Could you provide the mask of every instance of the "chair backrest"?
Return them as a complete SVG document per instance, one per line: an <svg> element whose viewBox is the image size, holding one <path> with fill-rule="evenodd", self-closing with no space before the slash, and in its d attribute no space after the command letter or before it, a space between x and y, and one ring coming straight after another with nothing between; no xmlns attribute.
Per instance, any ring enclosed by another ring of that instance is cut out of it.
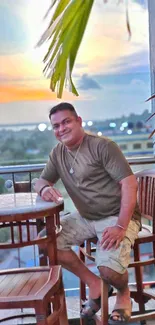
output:
<svg viewBox="0 0 155 325"><path fill-rule="evenodd" d="M16 193L27 192L31 192L31 182L29 181L22 181L18 182L14 182L14 192Z"/></svg>
<svg viewBox="0 0 155 325"><path fill-rule="evenodd" d="M1 233L5 234L5 240L0 239L1 262L4 262L5 267L3 268L8 268L6 262L5 264L7 254L6 253L6 249L8 253L13 248L13 252L10 256L12 261L13 257L13 265L16 265L10 267L12 268L17 267L21 267L22 263L27 263L31 265L48 265L48 259L49 255L47 255L49 252L46 248L49 241L51 245L50 247L50 265L54 264L57 259L56 248L56 238L60 233L62 228L59 222L59 210L52 216L48 216L48 230L49 228L49 219L50 221L50 231L51 235L46 237L46 231L44 237L37 237L37 222L39 219L35 220L31 220L31 219L23 221L3 222L0 223L0 229ZM32 247L29 249L24 250L22 249L27 246L31 246ZM14 256L18 257L17 258L15 263ZM9 264L11 262L8 260Z"/></svg>
<svg viewBox="0 0 155 325"><path fill-rule="evenodd" d="M4 231L2 232L5 233L6 241L4 242L0 241L0 250L11 249L18 249L18 255L20 255L19 249L28 246L33 246L33 260L35 261L36 258L40 260L40 265L46 265L47 261L46 250L42 248L50 240L46 236L42 238L37 238L37 234L45 227L45 221L43 217L35 220L27 220L18 222L12 221L14 222L6 222L0 223L0 231ZM31 192L32 188L31 181L14 181L13 184L14 189L14 193L27 193ZM59 214L60 210L53 217L53 230L56 236L58 236L61 230L59 218ZM36 252L35 245L38 245L37 256L35 256ZM55 260L54 254L53 250L53 256Z"/></svg>
<svg viewBox="0 0 155 325"><path fill-rule="evenodd" d="M141 213L146 216L146 218L150 219L151 220L152 218L153 232L154 234L155 232L155 169L147 169L149 170L145 170L138 172L136 172L135 175L137 179L138 183L138 192L137 196L138 202L140 209Z"/></svg>
<svg viewBox="0 0 155 325"><path fill-rule="evenodd" d="M37 225L37 220L33 220L29 219L30 220L20 221L12 221L0 222L0 229L7 230L8 234L4 236L4 241L0 240L0 249L18 248L39 244L37 245L42 245L48 242L49 240L46 235L46 230L44 236L39 238L37 236L37 230L35 229ZM62 228L59 221L59 211L52 216L51 229L55 235L56 237L61 232L61 228ZM50 238L50 242L52 239L54 238ZM45 221L44 224L45 226Z"/></svg>
<svg viewBox="0 0 155 325"><path fill-rule="evenodd" d="M33 190L32 185L31 179L30 177L29 181L15 181L15 178L14 181L14 192L17 193L28 193L32 191ZM44 227L44 220L42 219L38 219L36 223L32 222L30 226L35 225L36 225L37 231L38 234ZM30 231L28 230L27 232L27 236L29 236ZM27 224L27 229L28 229L28 225Z"/></svg>

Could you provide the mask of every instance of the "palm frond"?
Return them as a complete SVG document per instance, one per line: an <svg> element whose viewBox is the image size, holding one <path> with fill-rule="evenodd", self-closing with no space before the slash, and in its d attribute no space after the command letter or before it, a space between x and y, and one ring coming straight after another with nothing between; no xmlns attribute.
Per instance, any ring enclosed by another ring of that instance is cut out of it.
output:
<svg viewBox="0 0 155 325"><path fill-rule="evenodd" d="M147 102L155 98L155 94L154 94L145 101Z"/></svg>
<svg viewBox="0 0 155 325"><path fill-rule="evenodd" d="M155 133L155 129L154 129L149 136L149 139L152 138L152 137Z"/></svg>
<svg viewBox="0 0 155 325"><path fill-rule="evenodd" d="M83 37L90 14L93 4L95 0L51 0L51 4L45 16L45 18L50 14L52 10L54 11L53 15L47 28L39 41L37 45L40 46L46 41L51 41L47 52L43 60L45 65L43 72L44 72L47 77L51 79L50 83L50 87L52 91L57 91L57 97L61 98L64 87L64 85L68 87L71 92L77 96L78 96L77 90L72 80L72 73L74 66L76 57ZM125 0L126 7L126 24L129 36L129 39L131 36L131 31L129 19L128 6L128 0ZM115 0L118 4L124 0ZM106 3L110 0L103 0L103 3Z"/></svg>
<svg viewBox="0 0 155 325"><path fill-rule="evenodd" d="M126 23L129 36L129 40L131 37L131 30L129 18L128 6L128 2L126 5Z"/></svg>
<svg viewBox="0 0 155 325"><path fill-rule="evenodd" d="M39 42L38 41L38 46L42 45L45 41L51 40L48 50L44 58L45 65L44 70L45 75L51 78L50 87L53 92L57 89L57 96L61 99L63 91L64 84L68 86L71 92L77 96L79 95L73 83L72 78L72 72L79 47L81 43L86 27L93 4L95 0L89 0L85 1L81 0L53 0L47 14L53 9L57 2L57 6L48 27L42 36Z"/></svg>
<svg viewBox="0 0 155 325"><path fill-rule="evenodd" d="M154 115L155 117L155 113L153 113L146 121L146 122L150 120Z"/></svg>

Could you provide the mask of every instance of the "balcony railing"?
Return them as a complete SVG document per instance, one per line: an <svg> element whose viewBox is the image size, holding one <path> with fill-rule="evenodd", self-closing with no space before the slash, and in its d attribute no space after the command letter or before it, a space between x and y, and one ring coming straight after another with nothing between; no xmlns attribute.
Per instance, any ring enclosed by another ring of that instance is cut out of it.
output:
<svg viewBox="0 0 155 325"><path fill-rule="evenodd" d="M31 164L25 165L7 166L0 166L0 174L16 173L31 172L41 172L45 165L45 163L40 163L42 164ZM146 165L155 164L155 156L146 156L148 157L142 156L138 156L140 157L128 157L126 158L129 163L131 166L140 165Z"/></svg>
<svg viewBox="0 0 155 325"><path fill-rule="evenodd" d="M0 187L0 193L3 193L8 191L14 190L14 184L17 182L29 182L30 184L30 188L33 189L33 185L35 182L36 178L38 178L45 165L46 164L35 164L31 165L27 165L7 166L1 166L0 169L0 176L1 180ZM155 157L151 156L147 156L147 157L142 156L142 157L127 158L127 159L133 170L134 171L151 168L155 167ZM64 188L63 191L64 193Z"/></svg>

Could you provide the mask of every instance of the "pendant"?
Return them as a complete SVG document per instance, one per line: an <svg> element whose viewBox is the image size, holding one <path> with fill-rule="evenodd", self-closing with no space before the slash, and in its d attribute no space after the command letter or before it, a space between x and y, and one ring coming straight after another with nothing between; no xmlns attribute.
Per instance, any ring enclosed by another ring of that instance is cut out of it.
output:
<svg viewBox="0 0 155 325"><path fill-rule="evenodd" d="M70 174L73 174L74 172L73 168L71 167L69 171Z"/></svg>

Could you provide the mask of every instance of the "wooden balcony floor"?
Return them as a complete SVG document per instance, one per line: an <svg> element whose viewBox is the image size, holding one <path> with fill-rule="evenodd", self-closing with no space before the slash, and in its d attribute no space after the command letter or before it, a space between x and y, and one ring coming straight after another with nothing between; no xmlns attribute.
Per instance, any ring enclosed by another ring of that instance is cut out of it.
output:
<svg viewBox="0 0 155 325"><path fill-rule="evenodd" d="M80 312L79 297L67 297L67 302L68 318L71 319L72 319L72 324L74 324L74 319L78 319L79 317ZM27 324L31 325L36 324L35 319L34 317L30 318L31 317L22 319L20 318L15 320L11 320L6 322L1 322L0 325L23 325ZM15 312L11 310L7 311L2 311L1 309L0 314L0 320L2 317L14 315L12 314ZM115 297L112 297L108 299L110 303L109 306L110 313L112 310L114 305L115 299ZM153 299L152 301L151 299L146 305L146 310L155 308ZM155 320L151 320L153 321L147 321L147 325L151 325L155 324ZM133 304L133 311L136 311L138 308L137 309L137 305L134 301ZM132 325L139 325L139 323L129 323ZM33 310L30 310L28 311L33 313ZM26 309L24 309L24 312L26 312Z"/></svg>

